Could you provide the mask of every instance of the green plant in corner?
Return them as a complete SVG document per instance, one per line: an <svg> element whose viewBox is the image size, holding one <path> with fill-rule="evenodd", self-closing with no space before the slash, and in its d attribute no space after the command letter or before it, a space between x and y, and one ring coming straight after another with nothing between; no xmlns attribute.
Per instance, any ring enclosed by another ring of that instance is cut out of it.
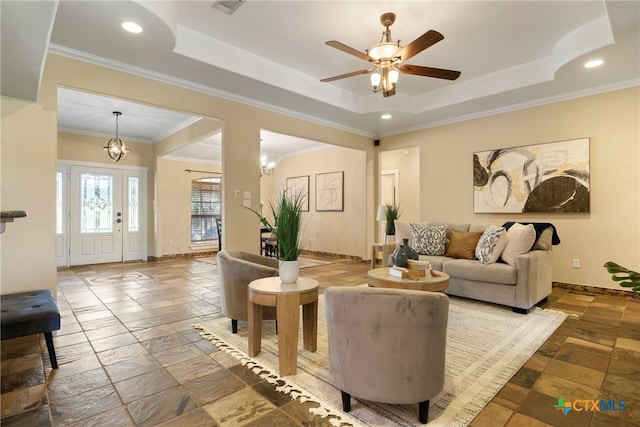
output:
<svg viewBox="0 0 640 427"><path fill-rule="evenodd" d="M274 220L272 225L260 212L248 207L246 207L257 215L262 225L276 236L278 244L278 258L283 261L296 261L303 249L300 238L301 230L303 201L304 197L302 192L288 194L287 189L283 188L275 202L269 201L270 209Z"/></svg>
<svg viewBox="0 0 640 427"><path fill-rule="evenodd" d="M612 281L620 282L619 285L623 287L631 287L633 292L640 291L640 273L628 269L617 264L613 262L609 261L604 264L604 266L611 275L612 273Z"/></svg>
<svg viewBox="0 0 640 427"><path fill-rule="evenodd" d="M386 223L385 227L385 231L386 235L395 235L395 226L394 222L401 214L400 210L398 205L386 204L384 208L385 218Z"/></svg>

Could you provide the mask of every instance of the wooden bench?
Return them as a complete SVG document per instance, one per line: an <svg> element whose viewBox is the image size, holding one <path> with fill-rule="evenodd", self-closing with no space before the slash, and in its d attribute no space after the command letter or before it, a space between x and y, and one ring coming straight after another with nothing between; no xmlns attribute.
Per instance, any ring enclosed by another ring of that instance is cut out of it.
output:
<svg viewBox="0 0 640 427"><path fill-rule="evenodd" d="M51 290L38 290L34 291L1 295L0 315L1 327L1 341L40 333L44 333L50 360L53 370L58 368L52 336L52 331L60 329L60 314Z"/></svg>

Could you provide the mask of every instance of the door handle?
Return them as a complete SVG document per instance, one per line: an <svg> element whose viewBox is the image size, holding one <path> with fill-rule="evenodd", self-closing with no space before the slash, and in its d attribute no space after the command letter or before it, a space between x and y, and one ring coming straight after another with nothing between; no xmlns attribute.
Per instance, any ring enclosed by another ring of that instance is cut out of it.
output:
<svg viewBox="0 0 640 427"><path fill-rule="evenodd" d="M116 223L121 223L122 221L119 217L116 221Z"/></svg>

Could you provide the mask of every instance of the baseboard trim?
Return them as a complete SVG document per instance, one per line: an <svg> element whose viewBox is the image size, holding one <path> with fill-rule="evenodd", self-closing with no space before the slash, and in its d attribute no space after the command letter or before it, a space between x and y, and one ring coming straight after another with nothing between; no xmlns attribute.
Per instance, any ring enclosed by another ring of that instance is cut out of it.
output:
<svg viewBox="0 0 640 427"><path fill-rule="evenodd" d="M586 285L575 284L559 282L552 282L552 287L564 289L580 294L599 295L625 296L640 300L640 292L634 292L630 290L611 288L604 288Z"/></svg>

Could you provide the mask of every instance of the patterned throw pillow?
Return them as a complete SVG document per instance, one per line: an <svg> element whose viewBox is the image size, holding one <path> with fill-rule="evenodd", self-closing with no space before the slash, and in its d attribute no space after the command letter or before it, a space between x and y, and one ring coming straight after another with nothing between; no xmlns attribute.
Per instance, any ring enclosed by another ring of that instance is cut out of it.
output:
<svg viewBox="0 0 640 427"><path fill-rule="evenodd" d="M478 260L484 264L489 264L494 263L498 260L506 245L507 241L507 232L505 228L492 225L485 230L476 247L475 256Z"/></svg>
<svg viewBox="0 0 640 427"><path fill-rule="evenodd" d="M446 248L446 226L428 226L411 223L411 230L413 247L420 255L444 255Z"/></svg>

